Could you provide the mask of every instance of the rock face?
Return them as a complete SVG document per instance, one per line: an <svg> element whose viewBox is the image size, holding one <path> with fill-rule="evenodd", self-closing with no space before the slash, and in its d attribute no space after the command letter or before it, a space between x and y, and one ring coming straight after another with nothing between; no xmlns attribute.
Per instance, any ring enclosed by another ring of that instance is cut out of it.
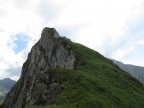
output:
<svg viewBox="0 0 144 108"><path fill-rule="evenodd" d="M124 64L118 61L114 60L111 60L123 70L127 72L138 80L144 85L144 67L137 66Z"/></svg>
<svg viewBox="0 0 144 108"><path fill-rule="evenodd" d="M75 58L75 54L70 46L64 43L66 39L62 37L60 37L57 31L53 28L47 28L47 27L43 29L40 40L32 47L31 51L28 55L28 58L24 64L23 64L21 76L17 83L15 85L11 90L7 96L4 102L1 107L4 108L28 108L32 105L36 104L45 104L49 105L50 104L54 104L56 101L56 96L62 92L62 88L61 87L60 82L54 79L55 75L51 73L47 73L48 70L52 68L59 68L74 69L75 67L75 63L76 59Z"/></svg>

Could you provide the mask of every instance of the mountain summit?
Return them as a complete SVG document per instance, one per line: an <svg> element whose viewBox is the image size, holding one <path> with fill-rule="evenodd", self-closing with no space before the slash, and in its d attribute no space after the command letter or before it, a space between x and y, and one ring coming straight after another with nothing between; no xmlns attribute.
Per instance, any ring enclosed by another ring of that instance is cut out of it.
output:
<svg viewBox="0 0 144 108"><path fill-rule="evenodd" d="M61 93L62 90L58 81L53 80L53 74L51 74L47 73L47 70L53 68L59 68L74 69L75 60L75 55L70 46L69 45L65 45L64 41L65 39L59 36L58 32L53 28L47 28L47 27L43 29L40 40L35 44L28 55L28 58L24 64L22 69L22 73L20 79L17 83L12 89L11 91L8 95L3 105L4 108L26 108L31 105L34 104L39 104L39 102L44 101L48 104L54 104L56 100L56 96Z"/></svg>
<svg viewBox="0 0 144 108"><path fill-rule="evenodd" d="M69 39L60 36L57 31L53 28L47 28L47 27L43 29L40 40L33 46L31 50L25 63L23 64L21 76L19 80L11 90L7 96L1 107L2 108L31 108L29 107L35 108L35 106L43 106L47 105L49 106L54 105L55 108L116 108L143 108L144 104L144 89L141 83L123 71L111 61L106 58L98 53L80 44L71 42Z"/></svg>
<svg viewBox="0 0 144 108"><path fill-rule="evenodd" d="M51 28L45 27L42 32L41 37L42 38L47 37L52 38L50 37L59 38L60 37L59 33L53 28Z"/></svg>

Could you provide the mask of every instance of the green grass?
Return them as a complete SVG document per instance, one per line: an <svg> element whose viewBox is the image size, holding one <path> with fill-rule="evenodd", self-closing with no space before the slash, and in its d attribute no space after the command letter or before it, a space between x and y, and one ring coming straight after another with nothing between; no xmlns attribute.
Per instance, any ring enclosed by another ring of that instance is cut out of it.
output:
<svg viewBox="0 0 144 108"><path fill-rule="evenodd" d="M75 70L60 69L60 68L55 69L51 69L47 72L53 74L57 77L54 77L61 82L61 87L63 88L63 92L57 97L57 101L55 105L42 107L38 106L34 106L31 108L144 108L144 89L141 83L133 78L128 73L124 72L115 65L109 60L98 53L82 45L68 41L64 41L64 44L70 44L75 52L78 63L77 61L77 66Z"/></svg>

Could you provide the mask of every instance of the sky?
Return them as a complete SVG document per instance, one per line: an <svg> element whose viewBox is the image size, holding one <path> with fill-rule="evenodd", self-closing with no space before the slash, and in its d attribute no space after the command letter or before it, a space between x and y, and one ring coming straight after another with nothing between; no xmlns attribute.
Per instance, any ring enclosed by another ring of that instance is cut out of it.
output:
<svg viewBox="0 0 144 108"><path fill-rule="evenodd" d="M23 64L27 58L27 54L28 54L32 46L38 41L41 36L41 32L44 27L53 27L58 31L61 36L65 36L75 42L77 42L97 51L105 56L105 57L114 59L122 62L128 64L132 64L142 66L144 66L144 12L144 0L0 0L0 79L8 77L15 80L19 79L21 73L21 69Z"/></svg>

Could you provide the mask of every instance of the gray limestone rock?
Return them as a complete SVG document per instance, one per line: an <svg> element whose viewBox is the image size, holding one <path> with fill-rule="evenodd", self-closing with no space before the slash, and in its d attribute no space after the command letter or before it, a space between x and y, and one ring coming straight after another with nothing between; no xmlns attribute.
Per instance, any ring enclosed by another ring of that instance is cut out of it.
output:
<svg viewBox="0 0 144 108"><path fill-rule="evenodd" d="M21 76L17 83L15 85L11 90L7 96L4 102L1 107L4 108L28 108L32 105L34 104L38 105L42 104L45 105L54 104L56 101L56 96L62 92L62 87L61 89L60 81L56 80L54 80L55 76L52 72L47 73L48 69L55 68L59 68L74 69L76 59L75 58L75 54L72 49L71 46L64 44L65 38L60 37L57 31L53 28L47 28L47 27L43 29L40 40L32 47L31 51L28 55L28 57L25 63L23 64Z"/></svg>

